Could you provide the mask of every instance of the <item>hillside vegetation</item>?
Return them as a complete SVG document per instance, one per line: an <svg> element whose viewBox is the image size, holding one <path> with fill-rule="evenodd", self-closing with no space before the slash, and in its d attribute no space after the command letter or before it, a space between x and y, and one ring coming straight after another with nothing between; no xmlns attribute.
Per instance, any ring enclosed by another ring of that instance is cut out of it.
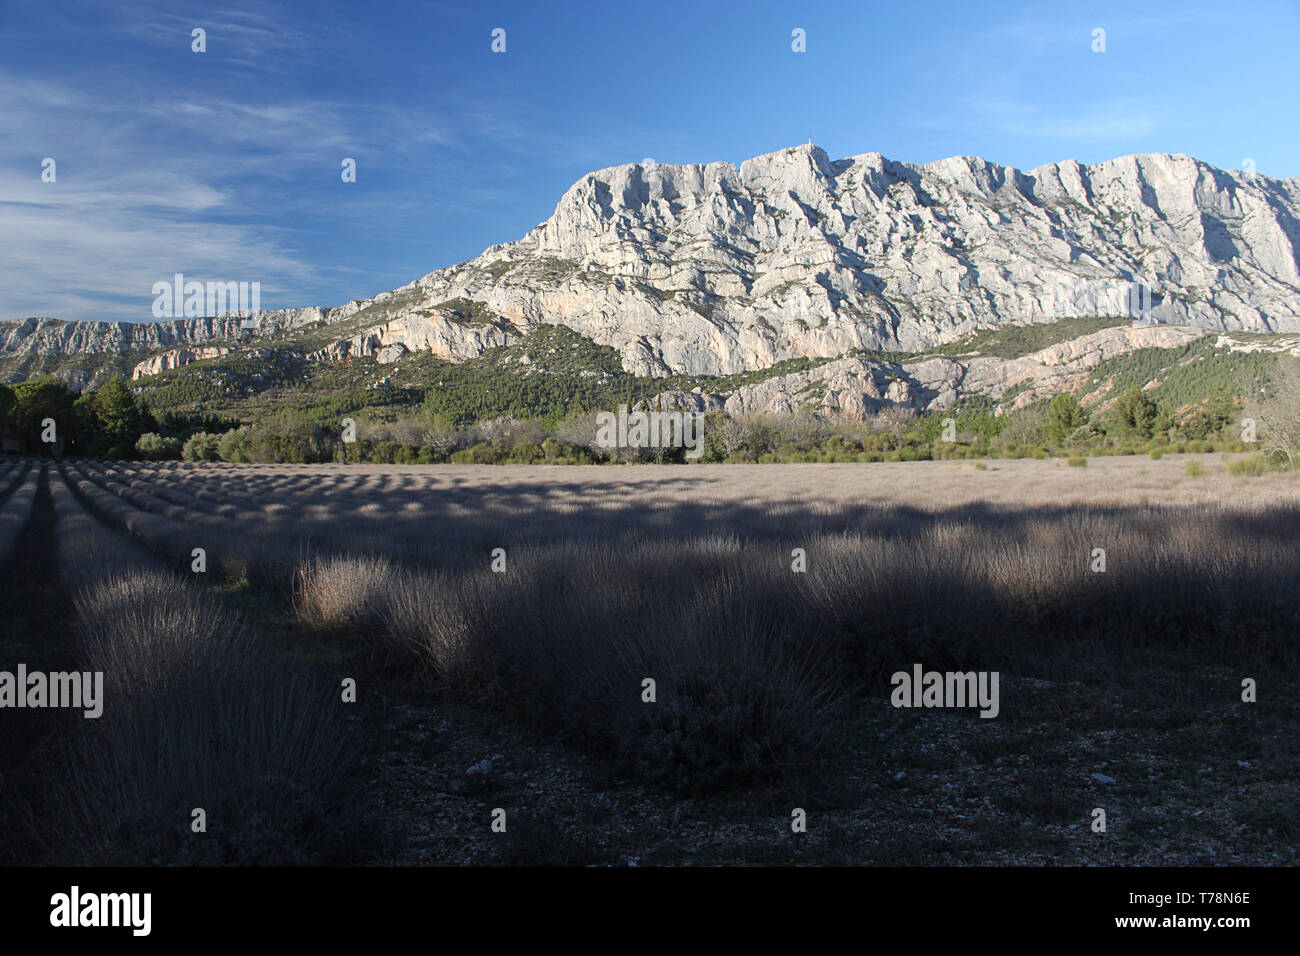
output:
<svg viewBox="0 0 1300 956"><path fill-rule="evenodd" d="M419 351L382 366L371 355L339 361L308 360L306 348L318 345L319 329L276 337L275 345L254 346L145 377L127 386L115 379L80 396L49 375L0 390L3 434L24 449L116 457L246 461L515 462L686 461L683 449L604 449L593 443L595 413L648 405L661 393L698 391L721 396L777 377L815 370L833 359L788 359L769 368L727 376L636 376L624 371L618 353L560 325L542 325L518 340L458 363ZM1144 348L1102 360L1079 391L1041 397L1026 407L1016 407L1020 386L1006 390L1000 399L965 393L953 408L922 413L906 407L886 408L862 421L836 420L819 408L816 380L800 396L809 405L788 415L711 412L704 416L702 462L851 461L1251 450L1255 443L1242 424L1250 410L1275 402L1279 384L1294 374L1295 359L1279 351L1232 349L1230 341L1207 336L1173 348ZM891 361L985 356L1013 359L1120 324L1122 320L1095 318L986 330L929 352L879 357ZM56 420L62 442L45 441L40 422ZM463 310L465 322L484 321L469 303L444 303ZM120 421L107 423L95 407L117 405ZM1275 449L1259 467L1271 467L1289 460ZM1251 346L1269 346L1275 337L1251 336Z"/></svg>

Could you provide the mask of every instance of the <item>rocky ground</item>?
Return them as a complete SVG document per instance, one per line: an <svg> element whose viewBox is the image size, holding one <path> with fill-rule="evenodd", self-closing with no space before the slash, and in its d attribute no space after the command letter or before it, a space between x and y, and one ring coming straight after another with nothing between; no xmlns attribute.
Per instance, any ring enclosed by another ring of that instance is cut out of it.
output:
<svg viewBox="0 0 1300 956"><path fill-rule="evenodd" d="M419 677L401 681L385 705L372 796L389 833L378 862L397 864L723 865L728 864L1073 865L1294 865L1300 828L1300 695L1293 683L1271 683L1255 705L1240 701L1240 674L1189 660L1163 657L1120 669L1093 659L1088 683L1072 678L1068 664L1046 665L1033 676L1003 674L1001 714L989 721L967 712L914 710L900 717L888 704L888 687L860 688L829 735L824 761L797 780L700 796L654 791L611 773L609 755L588 753L459 698L439 693ZM1294 477L1236 480L1206 456L1207 475L1190 479L1180 455L1157 461L1133 458L1093 459L1086 470L1051 461L992 462L982 471L965 464L927 462L872 466L777 466L620 469L616 486L624 500L644 485L671 494L671 482L708 478L693 494L723 500L744 489L748 501L769 504L795 491L830 508L864 499L917 507L960 507L973 501L1033 505L1148 503L1153 500L1295 503ZM509 508L510 489L558 480L557 469L506 470L477 469L474 492ZM791 832L791 811L807 811L807 833ZM493 809L506 810L506 832L492 832ZM1106 832L1092 830L1096 808L1106 811Z"/></svg>
<svg viewBox="0 0 1300 956"><path fill-rule="evenodd" d="M1235 674L1174 670L1154 663L1121 688L1034 679L1007 680L1002 718L986 721L970 715L918 710L900 722L880 695L862 701L824 766L806 782L694 797L652 791L610 775L603 760L536 738L526 728L413 687L393 702L383 726L385 742L370 793L387 832L377 863L401 865L1146 865L1295 865L1300 821L1300 741L1293 732L1300 711L1295 696L1254 706L1239 703ZM807 811L807 833L791 832L792 809ZM1094 808L1106 810L1106 833L1092 832ZM493 809L506 810L506 832L492 832Z"/></svg>

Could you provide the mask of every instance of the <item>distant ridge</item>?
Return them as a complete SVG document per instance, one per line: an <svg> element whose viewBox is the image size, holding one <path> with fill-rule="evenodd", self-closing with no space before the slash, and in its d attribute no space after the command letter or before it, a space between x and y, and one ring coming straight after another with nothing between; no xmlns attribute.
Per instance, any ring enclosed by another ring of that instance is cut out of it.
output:
<svg viewBox="0 0 1300 956"><path fill-rule="evenodd" d="M836 357L858 351L920 351L984 328L1087 314L1090 292L1138 284L1150 291L1149 322L1238 331L1300 331L1300 181L1219 169L1185 155L1143 154L1086 166L1070 160L1023 171L963 155L926 164L897 163L875 152L833 161L816 145L800 145L731 165L624 164L586 174L564 194L551 217L518 240L493 246L469 262L435 272L392 292L332 309L308 308L264 313L257 332L241 331L237 316L137 323L66 323L47 318L0 323L0 358L110 353L145 361L153 354L160 369L184 363L193 346L242 341L250 346L294 330L311 330L313 361L372 355L385 364L417 351L458 362L515 341L540 324L560 324L618 352L625 370L638 375L724 375L764 368L784 359Z"/></svg>

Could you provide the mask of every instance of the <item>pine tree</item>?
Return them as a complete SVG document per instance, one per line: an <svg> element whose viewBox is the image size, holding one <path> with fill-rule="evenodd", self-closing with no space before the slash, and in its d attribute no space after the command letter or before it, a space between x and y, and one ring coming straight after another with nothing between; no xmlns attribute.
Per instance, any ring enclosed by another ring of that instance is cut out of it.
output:
<svg viewBox="0 0 1300 956"><path fill-rule="evenodd" d="M141 435L153 427L151 417L119 377L113 377L92 394L90 405L95 428L107 441L109 445L127 445L132 447Z"/></svg>
<svg viewBox="0 0 1300 956"><path fill-rule="evenodd" d="M1053 397L1048 407L1046 424L1044 428L1045 434L1049 441L1058 444L1064 442L1080 427L1087 423L1089 416L1082 408L1073 394L1068 392L1062 392Z"/></svg>

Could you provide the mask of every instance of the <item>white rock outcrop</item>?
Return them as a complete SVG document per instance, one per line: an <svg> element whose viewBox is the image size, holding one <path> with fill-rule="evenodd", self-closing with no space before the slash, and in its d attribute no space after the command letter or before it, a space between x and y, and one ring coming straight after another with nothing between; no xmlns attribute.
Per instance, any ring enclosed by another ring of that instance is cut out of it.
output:
<svg viewBox="0 0 1300 956"><path fill-rule="evenodd" d="M132 371L132 380L183 366L193 362L217 358L238 351L234 348L222 346L201 347L172 349L152 356L136 364Z"/></svg>
<svg viewBox="0 0 1300 956"><path fill-rule="evenodd" d="M509 342L540 324L561 324L619 352L625 369L638 374L730 375L794 357L839 357L857 350L921 351L984 327L1093 315L1131 315L1134 308L1158 324L1220 330L1300 332L1300 180L1221 170L1186 155L1145 154L1085 166L1072 160L1023 171L968 156L919 165L892 161L875 152L833 161L820 148L804 144L731 165L628 164L588 173L564 193L553 215L519 240L491 247L470 262L431 273L407 286L341 307L266 313L254 337L316 325L339 328L336 339L312 352L318 360L373 354L385 362L422 350L456 362ZM237 319L218 318L156 323L62 323L42 318L0 324L0 357L42 351L127 351L191 347L238 336ZM951 370L937 364L931 385L863 378L862 401L942 386ZM1116 291L1136 288L1150 291L1129 300Z"/></svg>
<svg viewBox="0 0 1300 956"><path fill-rule="evenodd" d="M659 407L705 412L721 407L731 414L791 413L808 405L831 417L858 421L886 409L901 408L922 412L952 407L962 396L981 395L1000 401L1013 389L1018 390L1007 406L1014 409L1062 391L1076 391L1088 381L1092 370L1103 361L1142 348L1176 348L1208 335L1207 330L1191 327L1149 326L1124 326L1104 329L1018 358L974 357L968 359L939 357L913 362L892 363L857 357L839 359L811 369L739 387L727 395L692 392L664 392L658 397Z"/></svg>
<svg viewBox="0 0 1300 956"><path fill-rule="evenodd" d="M432 273L407 288L429 301L469 298L523 331L538 322L559 322L620 351L629 372L729 374L788 358L838 356L856 349L921 351L981 327L1047 321L1081 315L1144 315L1152 322L1226 330L1300 332L1300 182L1216 169L1185 155L1135 155L1087 167L1072 161L1023 172L966 156L915 166L872 153L833 162L817 147L801 145L731 166L624 165L589 174L567 191L552 217L517 242L493 247L468 264ZM1150 297L1115 295L1127 286L1147 289Z"/></svg>

